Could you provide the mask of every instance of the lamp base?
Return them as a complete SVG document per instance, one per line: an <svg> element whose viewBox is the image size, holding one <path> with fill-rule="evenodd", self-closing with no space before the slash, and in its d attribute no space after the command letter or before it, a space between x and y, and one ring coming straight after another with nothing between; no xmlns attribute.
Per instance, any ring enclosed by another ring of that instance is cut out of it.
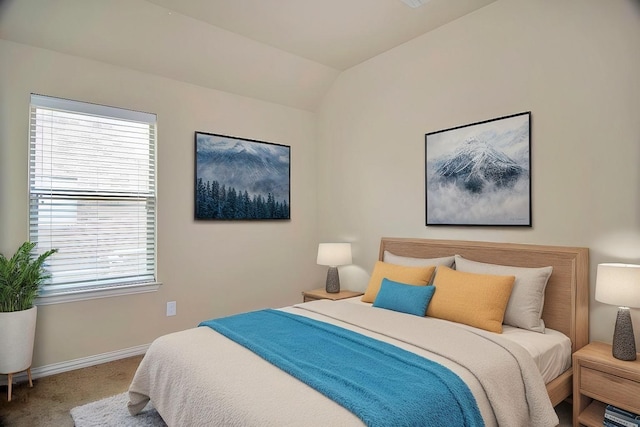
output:
<svg viewBox="0 0 640 427"><path fill-rule="evenodd" d="M340 293L340 283L338 271L337 267L329 267L327 275L326 283L326 287L325 289L327 293Z"/></svg>
<svg viewBox="0 0 640 427"><path fill-rule="evenodd" d="M632 322L629 309L625 307L620 307L617 314L612 347L612 353L615 358L620 360L629 361L636 360L636 348Z"/></svg>

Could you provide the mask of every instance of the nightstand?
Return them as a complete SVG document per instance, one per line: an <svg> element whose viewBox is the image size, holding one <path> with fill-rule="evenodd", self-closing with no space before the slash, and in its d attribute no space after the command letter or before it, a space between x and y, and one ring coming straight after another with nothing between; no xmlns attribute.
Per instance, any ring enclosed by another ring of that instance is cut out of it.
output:
<svg viewBox="0 0 640 427"><path fill-rule="evenodd" d="M321 299L338 300L359 296L363 295L363 292L358 292L346 290L342 290L337 293L327 293L324 288L319 288L314 290L306 291L302 291L303 298L303 302L313 301Z"/></svg>
<svg viewBox="0 0 640 427"><path fill-rule="evenodd" d="M593 341L573 354L573 426L601 427L603 423L605 407L610 404L629 411L640 414L640 359L633 361L621 361L613 357L611 345Z"/></svg>

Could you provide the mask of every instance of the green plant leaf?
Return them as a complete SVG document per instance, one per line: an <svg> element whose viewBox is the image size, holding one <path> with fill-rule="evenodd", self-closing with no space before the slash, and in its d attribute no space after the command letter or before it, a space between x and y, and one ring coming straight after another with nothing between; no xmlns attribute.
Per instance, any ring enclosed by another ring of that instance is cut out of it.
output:
<svg viewBox="0 0 640 427"><path fill-rule="evenodd" d="M8 312L25 310L33 307L34 302L44 281L50 277L49 273L44 267L44 263L47 258L57 252L57 249L52 249L47 251L36 257L34 253L36 245L36 243L26 241L22 244L11 258L7 258L2 254L0 254L0 312Z"/></svg>

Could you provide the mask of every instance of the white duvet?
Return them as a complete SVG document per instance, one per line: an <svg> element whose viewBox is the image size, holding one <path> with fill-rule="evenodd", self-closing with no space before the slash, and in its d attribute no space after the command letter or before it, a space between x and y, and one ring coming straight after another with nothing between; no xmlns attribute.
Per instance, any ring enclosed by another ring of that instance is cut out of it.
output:
<svg viewBox="0 0 640 427"><path fill-rule="evenodd" d="M151 400L168 426L216 425L223 426L358 426L363 424L355 415L313 389L265 361L248 350L207 327L201 327L163 336L153 342L142 361L129 388L129 410L134 416ZM283 310L330 323L385 341L445 365L464 380L472 392L487 426L556 426L558 420L547 394L543 379L532 358L524 348L493 333L462 328L426 317L419 317L347 302L320 300L290 307Z"/></svg>

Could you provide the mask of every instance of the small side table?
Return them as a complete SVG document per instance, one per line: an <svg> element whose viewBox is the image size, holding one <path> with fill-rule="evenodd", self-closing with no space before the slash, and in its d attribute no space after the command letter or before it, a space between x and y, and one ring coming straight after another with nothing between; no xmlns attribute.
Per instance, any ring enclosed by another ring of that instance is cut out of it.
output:
<svg viewBox="0 0 640 427"><path fill-rule="evenodd" d="M327 293L324 287L308 291L302 291L303 298L303 302L305 302L323 299L335 300L339 300L363 295L363 292L359 292L346 290L342 290L337 293Z"/></svg>
<svg viewBox="0 0 640 427"><path fill-rule="evenodd" d="M573 355L573 426L599 427L603 425L606 404L610 404L635 413L640 413L640 359L633 361L621 361L613 357L611 345L598 342L593 342L576 351Z"/></svg>

